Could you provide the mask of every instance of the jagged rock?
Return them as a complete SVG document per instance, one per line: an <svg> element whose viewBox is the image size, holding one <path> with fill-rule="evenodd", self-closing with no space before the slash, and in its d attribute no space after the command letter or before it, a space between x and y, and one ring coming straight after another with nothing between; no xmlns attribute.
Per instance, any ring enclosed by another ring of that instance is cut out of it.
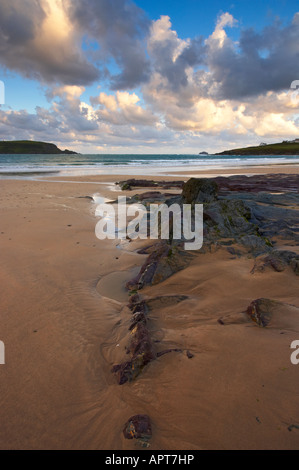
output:
<svg viewBox="0 0 299 470"><path fill-rule="evenodd" d="M176 194L172 193L163 193L159 191L149 191L147 192L133 195L132 197L127 197L126 203L129 204L133 204L140 203L144 205L145 207L149 208L150 204L153 204L164 203L168 205L170 201L176 201L180 196ZM118 201L114 201L115 204Z"/></svg>
<svg viewBox="0 0 299 470"><path fill-rule="evenodd" d="M272 328L276 330L280 329L292 331L298 335L299 329L299 308L293 305L265 298L260 298L252 302L247 309L247 314L251 320L261 327L265 327Z"/></svg>
<svg viewBox="0 0 299 470"><path fill-rule="evenodd" d="M146 313L143 309L142 311L138 311L134 313L131 320L131 324L129 328L129 330L133 330L136 326L137 324L141 323L144 325L148 324L147 323L147 320Z"/></svg>
<svg viewBox="0 0 299 470"><path fill-rule="evenodd" d="M224 238L232 238L237 242L244 246L246 250L255 256L269 251L272 246L270 241L266 237L262 237L256 224L252 222L252 218L251 209L242 200L234 199L223 199L218 201L207 204L204 209L204 217L205 225L207 230L205 239L206 241Z"/></svg>
<svg viewBox="0 0 299 470"><path fill-rule="evenodd" d="M240 238L240 243L251 253L255 256L257 256L263 253L270 251L271 244L268 240L261 237L257 235L246 235Z"/></svg>
<svg viewBox="0 0 299 470"><path fill-rule="evenodd" d="M148 311L148 307L146 301L144 300L139 299L137 302L137 300L133 301L130 299L128 306L134 315L135 314L139 313L138 314L142 313L142 314L146 315ZM136 297L140 297L138 296L133 296Z"/></svg>
<svg viewBox="0 0 299 470"><path fill-rule="evenodd" d="M168 204L173 201L181 205L186 204L204 203L204 235L205 247L201 252L211 251L236 242L244 247L241 252L232 247L227 248L232 255L241 256L246 250L255 256L264 255L256 262L254 270L270 267L280 273L289 264L298 276L299 270L299 256L292 251L274 250L269 237L280 235L286 239L296 240L298 236L298 220L296 208L299 207L299 199L291 186L298 183L298 178L284 179L292 193L284 196L280 194L256 193L255 181L260 189L282 191L280 177L267 178L263 175L251 180L247 177L216 178L218 180L192 178L184 185L181 197L172 195L167 199L166 195L156 191L152 191L131 197L131 202L144 200L146 204L154 200ZM173 241L170 232L170 240L161 240L139 252L148 255L136 278L126 283L131 295L128 307L132 313L131 323L129 328L131 341L126 349L131 358L121 364L114 366L113 371L118 374L119 383L123 384L136 378L147 364L171 351L182 351L178 349L170 349L156 352L147 326L148 322L147 313L152 309L163 307L184 300L183 296L171 296L142 300L137 292L145 286L154 285L163 281L188 265L189 261L194 256L182 248L183 243ZM299 318L296 308L267 299L262 298L252 302L247 309L247 314L259 327L292 328L295 320ZM164 182L157 182L145 180L129 180L125 182L129 188L140 186L159 188L165 188ZM240 317L232 317L218 320L221 325L241 322ZM241 321L248 321L245 314ZM278 207L284 205L292 208Z"/></svg>
<svg viewBox="0 0 299 470"><path fill-rule="evenodd" d="M148 329L146 327L143 322L138 322L131 331L132 338L130 344L127 349L127 353L132 355L131 360L125 362L114 366L111 372L118 373L118 383L122 385L127 382L130 382L138 376L146 365L156 358L156 353L153 346Z"/></svg>
<svg viewBox="0 0 299 470"><path fill-rule="evenodd" d="M131 355L131 359L112 367L112 372L118 375L118 383L121 385L127 382L133 381L142 371L145 366L158 357L173 351L182 352L182 349L169 349L157 353L154 348L149 331L147 327L147 314L150 308L157 308L157 306L169 306L187 299L187 297L182 295L166 296L159 296L148 301L144 300L137 293L130 296L128 307L132 313L131 324L129 328L131 335L131 339L130 343L126 348L126 352Z"/></svg>
<svg viewBox="0 0 299 470"><path fill-rule="evenodd" d="M276 271L281 272L285 270L289 264L297 276L298 271L299 257L296 253L290 251L284 250L286 251L280 250L273 250L267 256L257 260L251 272L251 273L260 272L264 272L267 267L270 267Z"/></svg>
<svg viewBox="0 0 299 470"><path fill-rule="evenodd" d="M264 272L267 267L269 267L273 269L273 270L277 272L281 272L285 270L287 266L287 263L278 256L274 250L273 252L267 256L261 258L256 261L254 266L251 272L252 274L256 272Z"/></svg>
<svg viewBox="0 0 299 470"><path fill-rule="evenodd" d="M134 289L138 290L147 285L154 285L163 281L175 273L187 266L191 255L187 252L175 245L170 245L165 241L160 241L155 244L153 249L146 261L143 265L138 275L132 280L127 283L127 288L130 290Z"/></svg>
<svg viewBox="0 0 299 470"><path fill-rule="evenodd" d="M218 185L214 180L206 178L190 178L183 186L182 196L184 203L188 204L197 203L205 203L214 201L217 199L218 191Z"/></svg>
<svg viewBox="0 0 299 470"><path fill-rule="evenodd" d="M177 197L177 195L172 193L162 193L158 191L150 191L143 193L134 195L133 197L128 200L127 199L127 203L132 203L141 202L144 204L148 203L146 204L161 202L165 202L169 199L172 198Z"/></svg>
<svg viewBox="0 0 299 470"><path fill-rule="evenodd" d="M142 355L143 361L145 365L153 359L154 359L155 355L150 337L149 331L148 330L143 323L139 322L131 331L132 337L133 335L131 342L129 346L129 350L133 358L139 355Z"/></svg>
<svg viewBox="0 0 299 470"><path fill-rule="evenodd" d="M208 204L204 209L204 219L207 226L213 228L216 236L224 238L235 237L249 233L253 233L257 231L255 225L250 222L251 212L249 208L240 200L221 200Z"/></svg>
<svg viewBox="0 0 299 470"><path fill-rule="evenodd" d="M290 264L293 259L299 260L299 254L298 256L295 252L287 250L276 250L275 252L276 256L277 256L288 264Z"/></svg>
<svg viewBox="0 0 299 470"><path fill-rule="evenodd" d="M247 315L259 326L264 327L268 326L272 318L273 313L273 309L277 306L277 302L269 299L263 298L255 300L248 306L247 311Z"/></svg>
<svg viewBox="0 0 299 470"><path fill-rule="evenodd" d="M150 187L161 188L166 189L177 188L181 189L184 185L184 181L159 181L140 179L129 179L127 180L118 182L117 184L121 187L122 190L130 190L134 187Z"/></svg>
<svg viewBox="0 0 299 470"><path fill-rule="evenodd" d="M225 191L252 192L256 193L264 191L271 193L276 192L280 193L291 192L298 193L299 181L299 175L285 174L269 174L267 175L263 174L261 175L255 175L251 176L241 175L236 175L229 177L216 177L215 180L219 187L220 191L224 192Z"/></svg>
<svg viewBox="0 0 299 470"><path fill-rule="evenodd" d="M130 418L125 425L123 430L123 434L126 439L140 439L146 441L150 440L152 436L152 432L151 421L148 415L135 415Z"/></svg>
<svg viewBox="0 0 299 470"><path fill-rule="evenodd" d="M264 260L266 264L267 265L271 266L276 272L281 272L285 270L287 265L286 264L285 262L278 257L274 256L276 255L272 253L271 254L267 256Z"/></svg>

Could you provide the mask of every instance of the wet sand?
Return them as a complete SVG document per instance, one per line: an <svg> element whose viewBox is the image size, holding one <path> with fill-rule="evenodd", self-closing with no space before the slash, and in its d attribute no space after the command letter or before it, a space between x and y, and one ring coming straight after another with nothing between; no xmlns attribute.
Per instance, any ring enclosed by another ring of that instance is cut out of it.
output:
<svg viewBox="0 0 299 470"><path fill-rule="evenodd" d="M0 449L141 449L136 442L125 440L122 434L123 425L132 415L147 414L151 417L153 432L150 450L213 449L299 449L299 430L290 426L299 424L299 367L290 363L290 343L299 338L299 323L293 320L299 312L298 279L291 270L250 274L254 261L250 258L233 259L225 249L196 257L189 267L156 286L143 289L142 296L151 298L159 295L184 294L188 299L174 306L159 307L149 313L151 332L160 349L175 347L191 351L194 356L191 360L183 353L170 353L150 363L136 381L119 386L111 372L112 366L124 360L130 319L124 286L125 280L132 278L147 256L135 253L136 243L125 243L120 250L117 241L100 241L95 236L94 204L85 197L97 193L114 200L119 193L101 182L111 183L128 177L108 175L91 177L69 178L72 183L64 184L56 176L51 182L4 180L0 182L0 245L1 253L0 276L0 338L6 346L6 364L0 366ZM261 329L248 320L244 312L252 300L260 297L267 297L289 304L280 326ZM288 172L285 167L278 172Z"/></svg>

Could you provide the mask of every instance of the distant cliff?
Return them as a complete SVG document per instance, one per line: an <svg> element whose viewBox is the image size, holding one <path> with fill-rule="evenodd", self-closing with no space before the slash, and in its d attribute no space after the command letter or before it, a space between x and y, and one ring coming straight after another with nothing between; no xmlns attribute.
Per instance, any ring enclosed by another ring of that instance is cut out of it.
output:
<svg viewBox="0 0 299 470"><path fill-rule="evenodd" d="M234 150L227 150L216 154L219 155L262 155L260 156L267 155L299 155L299 142L297 138L296 141L291 142L285 141L281 143L271 144L263 144L259 146L250 147L233 149Z"/></svg>
<svg viewBox="0 0 299 470"><path fill-rule="evenodd" d="M58 148L55 144L51 143L32 141L0 141L0 154L76 154L76 152L68 150L67 149L63 151Z"/></svg>

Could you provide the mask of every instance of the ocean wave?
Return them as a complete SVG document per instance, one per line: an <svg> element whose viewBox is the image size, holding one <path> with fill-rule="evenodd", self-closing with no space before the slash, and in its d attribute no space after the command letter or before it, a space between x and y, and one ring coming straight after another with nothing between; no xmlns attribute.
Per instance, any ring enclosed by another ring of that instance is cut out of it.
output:
<svg viewBox="0 0 299 470"><path fill-rule="evenodd" d="M132 167L136 169L135 174L142 174L142 170L148 172L149 168L154 174L160 171L171 171L175 167L177 171L192 170L222 169L258 166L278 164L299 164L299 157L283 155L277 156L272 155L264 156L223 156L215 155L211 156L191 155L160 155L156 154L140 155L132 154L128 155L114 154L106 154L104 155L78 155L74 156L66 155L0 155L0 175L21 174L29 176L34 173L43 174L55 173L59 172L62 175L79 175L111 173L115 171L132 172Z"/></svg>

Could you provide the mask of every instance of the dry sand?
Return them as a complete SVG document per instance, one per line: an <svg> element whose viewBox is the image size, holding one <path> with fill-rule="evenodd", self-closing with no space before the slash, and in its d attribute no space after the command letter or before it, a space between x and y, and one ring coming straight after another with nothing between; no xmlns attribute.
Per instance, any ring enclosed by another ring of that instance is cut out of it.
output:
<svg viewBox="0 0 299 470"><path fill-rule="evenodd" d="M118 386L110 368L125 359L124 347L127 343L130 316L126 308L127 296L123 283L131 278L146 258L134 252L134 242L117 249L117 241L100 241L95 236L94 206L90 200L82 197L98 192L109 198L116 198L119 193L98 182L116 182L121 176L111 176L70 178L71 183L65 184L57 179L50 182L6 180L0 182L0 244L1 253L0 276L0 338L6 345L6 364L0 366L0 449L140 449L135 442L125 440L122 434L123 425L133 414L149 414L153 427L152 450L211 449L299 449L299 430L288 426L299 425L299 367L290 363L290 343L299 338L298 322L287 321L299 312L298 279L289 267L284 273L270 272L250 274L254 259L247 258L233 259L225 249L197 257L188 267L157 286L144 289L142 295L150 297L168 294L186 294L189 299L175 306L155 309L150 312L150 329L161 350L171 347L189 349L195 356L189 360L185 353L169 353L147 366L135 382ZM279 327L259 328L249 321L243 313L251 301L260 297L268 297L290 304ZM217 322L221 317L224 325Z"/></svg>

